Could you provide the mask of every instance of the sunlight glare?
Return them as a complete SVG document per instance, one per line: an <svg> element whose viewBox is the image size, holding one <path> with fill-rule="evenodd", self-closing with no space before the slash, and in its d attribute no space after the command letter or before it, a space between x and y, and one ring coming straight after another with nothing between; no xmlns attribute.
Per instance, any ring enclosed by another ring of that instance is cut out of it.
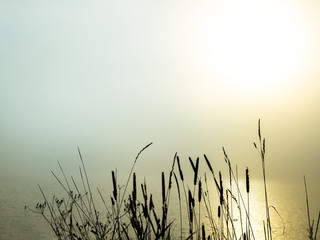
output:
<svg viewBox="0 0 320 240"><path fill-rule="evenodd" d="M242 2L224 6L220 9L220 13L215 16L209 35L212 59L217 66L217 70L224 85L230 88L246 93L258 92L264 94L269 94L293 84L294 75L299 71L304 60L307 47L305 43L306 34L303 35L304 27L301 19L297 19L293 10L282 8L280 3L277 9L274 5L260 2L252 2L245 4Z"/></svg>

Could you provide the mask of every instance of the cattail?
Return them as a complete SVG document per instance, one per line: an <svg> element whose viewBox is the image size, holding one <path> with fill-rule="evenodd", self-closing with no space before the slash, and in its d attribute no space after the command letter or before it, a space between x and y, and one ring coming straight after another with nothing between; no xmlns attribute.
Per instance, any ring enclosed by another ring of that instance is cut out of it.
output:
<svg viewBox="0 0 320 240"><path fill-rule="evenodd" d="M152 196L152 194L150 195L149 206L149 210L151 211L154 207Z"/></svg>
<svg viewBox="0 0 320 240"><path fill-rule="evenodd" d="M113 189L113 195L115 200L117 201L117 192L116 179L114 171L112 171L112 175Z"/></svg>
<svg viewBox="0 0 320 240"><path fill-rule="evenodd" d="M208 159L204 153L204 157L206 162L208 166L210 171L213 173L213 170L211 165Z"/></svg>
<svg viewBox="0 0 320 240"><path fill-rule="evenodd" d="M205 232L205 227L203 223L202 224L202 240L205 240L206 239Z"/></svg>
<svg viewBox="0 0 320 240"><path fill-rule="evenodd" d="M188 196L189 210L189 220L191 224L193 221L193 214L194 200L192 196L190 189L188 192Z"/></svg>
<svg viewBox="0 0 320 240"><path fill-rule="evenodd" d="M265 137L263 140L263 153L265 153Z"/></svg>
<svg viewBox="0 0 320 240"><path fill-rule="evenodd" d="M219 204L218 209L218 218L222 217L221 216L221 208Z"/></svg>
<svg viewBox="0 0 320 240"><path fill-rule="evenodd" d="M115 202L112 196L111 198L111 202L114 207L115 204Z"/></svg>
<svg viewBox="0 0 320 240"><path fill-rule="evenodd" d="M253 143L255 148L257 149L257 146L255 142Z"/></svg>
<svg viewBox="0 0 320 240"><path fill-rule="evenodd" d="M247 240L247 237L245 232L243 235L243 239L246 240Z"/></svg>
<svg viewBox="0 0 320 240"><path fill-rule="evenodd" d="M189 192L190 190L191 204L194 209L195 205L195 200L191 193L190 189Z"/></svg>
<svg viewBox="0 0 320 240"><path fill-rule="evenodd" d="M246 170L246 191L248 194L250 190L249 179L249 171L247 167Z"/></svg>
<svg viewBox="0 0 320 240"><path fill-rule="evenodd" d="M259 139L261 142L261 137L260 124L260 118L258 121L258 133Z"/></svg>
<svg viewBox="0 0 320 240"><path fill-rule="evenodd" d="M199 164L199 157L197 157L195 169L194 180L194 185L196 185L198 176Z"/></svg>
<svg viewBox="0 0 320 240"><path fill-rule="evenodd" d="M202 186L201 179L199 180L198 189L198 202L201 202L202 192Z"/></svg>
<svg viewBox="0 0 320 240"><path fill-rule="evenodd" d="M162 172L162 202L164 205L165 201L165 179L164 172Z"/></svg>
<svg viewBox="0 0 320 240"><path fill-rule="evenodd" d="M199 157L197 157L196 164L196 166L194 163L191 158L190 156L189 159L189 160L192 167L194 171L194 185L196 185L197 181L198 172L199 162Z"/></svg>
<svg viewBox="0 0 320 240"><path fill-rule="evenodd" d="M133 173L133 190L132 194L133 202L135 203L137 198L135 197L137 196L136 193L137 195L136 182L136 175L137 174Z"/></svg>
<svg viewBox="0 0 320 240"><path fill-rule="evenodd" d="M179 156L177 156L178 167L181 180L184 181L183 173L181 168L180 163Z"/></svg>
<svg viewBox="0 0 320 240"><path fill-rule="evenodd" d="M220 205L224 204L223 203L223 187L222 178L221 171L219 171L220 186L219 191L220 189Z"/></svg>
<svg viewBox="0 0 320 240"><path fill-rule="evenodd" d="M248 222L250 217L250 212L249 214L250 209L249 204L249 193L250 189L249 180L249 171L247 166L246 171L246 184L247 200L247 205L248 217L246 219L246 233L244 235L244 239L248 239L250 236L250 230L248 226Z"/></svg>

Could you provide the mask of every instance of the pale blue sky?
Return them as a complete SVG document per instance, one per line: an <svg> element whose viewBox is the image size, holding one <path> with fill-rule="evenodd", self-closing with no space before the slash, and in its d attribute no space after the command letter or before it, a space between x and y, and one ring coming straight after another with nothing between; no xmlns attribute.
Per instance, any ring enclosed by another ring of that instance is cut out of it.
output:
<svg viewBox="0 0 320 240"><path fill-rule="evenodd" d="M76 147L80 146L92 169L108 172L116 167L127 170L138 150L153 140L155 144L148 150L140 166L141 171L156 167L158 172L169 169L173 155L177 151L184 157L201 155L206 152L219 165L223 165L221 146L226 147L232 159L242 167L260 167L252 142L256 140L256 127L258 118L262 119L263 131L266 135L270 175L291 180L304 174L319 180L320 104L320 73L318 65L320 60L320 5L318 1L244 1L242 3L219 1L102 1L1 1L0 6L0 111L0 160L2 176L47 176L58 160L68 167L76 169L78 165ZM289 174L282 176L284 167Z"/></svg>

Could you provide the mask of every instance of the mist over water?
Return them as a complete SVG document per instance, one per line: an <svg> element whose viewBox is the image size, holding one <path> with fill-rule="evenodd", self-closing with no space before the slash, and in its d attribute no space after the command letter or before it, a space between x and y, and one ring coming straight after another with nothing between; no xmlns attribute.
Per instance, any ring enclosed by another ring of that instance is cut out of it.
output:
<svg viewBox="0 0 320 240"><path fill-rule="evenodd" d="M54 233L49 226L41 216L24 209L25 204L33 209L38 201L41 203L43 199L37 185L37 181L31 180L19 181L9 178L2 179L0 189L0 199L1 225L0 239L10 239L14 240L23 239L38 239L51 240L55 239ZM302 179L299 185L278 181L272 181L267 181L269 202L277 211L270 209L270 213L273 230L273 237L277 239L307 239L307 219L304 186ZM265 218L265 208L263 182L258 180L253 180L250 184L250 213L251 223L256 239L264 239L263 226L263 221ZM92 185L97 207L104 216L104 208L95 188L99 187L107 203L109 203L112 190L111 174L109 174L107 181L95 180L93 177ZM180 237L180 229L179 206L176 186L173 184L170 201L169 210L169 221L174 220L174 225L172 231L174 237ZM50 202L53 196L60 197L68 196L55 179L48 175L48 178L39 182ZM320 195L318 189L317 183L308 182L309 201L311 218L316 218L319 210ZM147 188L148 194L152 193L153 195L156 208L161 211L161 194L160 173L153 179L147 180ZM219 201L213 181L209 178L208 180L212 211L215 220L219 223L217 216L217 208ZM184 203L182 209L184 218L183 229L185 236L188 234L188 223L185 205ZM235 206L233 210L235 222L235 227L240 233L240 222L238 210ZM239 186L245 199L245 181L239 180ZM201 217L204 222L207 215L206 209L202 205L201 210ZM144 181L143 175L138 176L138 184ZM206 232L210 233L210 225L206 223ZM140 187L138 190L138 198L142 197ZM88 172L89 176L94 176L95 172ZM130 182L128 190L130 193L132 184ZM228 187L227 178L224 184ZM232 191L236 192L235 184ZM182 195L182 203L185 199Z"/></svg>

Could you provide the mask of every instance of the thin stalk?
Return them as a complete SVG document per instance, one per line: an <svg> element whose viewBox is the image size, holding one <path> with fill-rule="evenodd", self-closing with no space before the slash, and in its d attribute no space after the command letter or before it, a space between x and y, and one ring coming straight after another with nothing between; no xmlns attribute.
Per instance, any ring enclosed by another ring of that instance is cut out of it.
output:
<svg viewBox="0 0 320 240"><path fill-rule="evenodd" d="M129 184L130 179L134 168L137 161L141 153L147 148L154 143L152 142L150 143L140 150L140 151L137 155L135 159L129 174L125 187L124 191L121 198L120 203L117 207L117 211L116 220L117 221L119 220L120 210L123 203L126 191ZM114 234L114 233L113 233L112 238L113 240Z"/></svg>
<svg viewBox="0 0 320 240"><path fill-rule="evenodd" d="M318 230L319 226L320 216L320 211L319 211L317 223L315 234L314 240L315 239L316 240Z"/></svg>
<svg viewBox="0 0 320 240"><path fill-rule="evenodd" d="M243 233L243 228L242 215L241 206L242 205L238 204L240 218L241 232L241 236L245 235ZM236 164L236 184L238 184L238 169ZM240 192L238 189L238 199L240 199Z"/></svg>
<svg viewBox="0 0 320 240"><path fill-rule="evenodd" d="M306 198L307 210L308 222L309 232L311 228L310 219L309 205L308 196L306 181L305 175L304 177L304 182L305 188Z"/></svg>
<svg viewBox="0 0 320 240"><path fill-rule="evenodd" d="M180 239L182 240L182 211L181 202L180 189L178 181L175 172L174 174L173 172L174 176L176 182L178 193L179 206L180 220Z"/></svg>

